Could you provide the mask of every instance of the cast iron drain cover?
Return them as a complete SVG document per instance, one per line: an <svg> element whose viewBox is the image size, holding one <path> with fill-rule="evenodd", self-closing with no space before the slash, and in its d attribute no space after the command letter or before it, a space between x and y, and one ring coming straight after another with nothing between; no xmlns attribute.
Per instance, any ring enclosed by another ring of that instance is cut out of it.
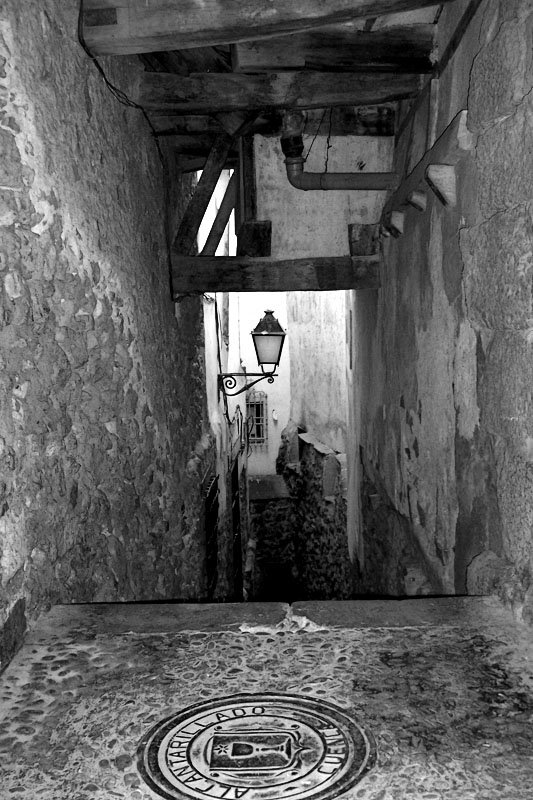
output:
<svg viewBox="0 0 533 800"><path fill-rule="evenodd" d="M375 763L376 749L373 738L341 709L329 703L306 697L268 693L233 695L189 707L157 724L143 738L138 749L138 768L146 783L160 796L174 800L241 800L275 800L281 797L293 800L324 800L337 797L358 782Z"/></svg>

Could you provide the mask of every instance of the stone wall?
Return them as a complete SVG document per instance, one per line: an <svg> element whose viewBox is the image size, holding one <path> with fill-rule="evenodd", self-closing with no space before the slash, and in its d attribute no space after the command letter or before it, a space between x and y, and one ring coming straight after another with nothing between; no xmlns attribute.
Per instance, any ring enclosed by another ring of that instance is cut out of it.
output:
<svg viewBox="0 0 533 800"><path fill-rule="evenodd" d="M404 237L384 243L384 258L387 280L372 302L358 296L356 308L358 355L363 385L361 437L364 464L368 475L378 475L389 507L405 520L421 549L420 565L437 576L440 592L500 593L526 617L531 616L531 594L533 506L533 437L532 236L532 122L533 114L531 33L533 24L531 2L488 0L482 4L440 80L436 134L440 134L461 109L468 108L468 125L476 140L474 152L458 169L458 207L445 209L430 191L426 211L407 210ZM411 168L425 151L427 112L423 105L397 147L397 166ZM446 6L439 22L439 51L442 55L468 3L460 0Z"/></svg>
<svg viewBox="0 0 533 800"><path fill-rule="evenodd" d="M348 551L346 511L346 497L343 488L341 465L335 452L312 439L302 444L299 464L295 467L287 465L284 475L293 501L293 514L292 518L300 594L300 599L348 599L353 594L353 570Z"/></svg>
<svg viewBox="0 0 533 800"><path fill-rule="evenodd" d="M361 539L358 557L355 564L356 582L356 594L366 596L416 596L432 594L438 594L440 590L439 576L434 572L413 532L410 520L391 504L387 494L376 475L370 476L363 470L363 479L361 489L362 524L360 534Z"/></svg>
<svg viewBox="0 0 533 800"><path fill-rule="evenodd" d="M53 602L133 600L165 598L193 599L202 595L202 477L211 458L211 442L205 420L201 304L186 298L176 310L170 299L165 223L166 204L162 165L143 114L116 101L76 39L78 0L45 0L35 3L6 0L0 13L0 237L0 535L1 551L0 626L8 619L6 651L13 648L13 625L21 632L26 620ZM141 65L135 58L101 60L110 79L127 92Z"/></svg>
<svg viewBox="0 0 533 800"><path fill-rule="evenodd" d="M282 473L288 496L265 496L261 498L250 488L251 537L256 541L253 599L293 601L299 599L345 599L353 596L353 568L349 557L346 532L346 487L345 460L310 434L299 434L293 422L282 433L283 444L277 464L277 471Z"/></svg>

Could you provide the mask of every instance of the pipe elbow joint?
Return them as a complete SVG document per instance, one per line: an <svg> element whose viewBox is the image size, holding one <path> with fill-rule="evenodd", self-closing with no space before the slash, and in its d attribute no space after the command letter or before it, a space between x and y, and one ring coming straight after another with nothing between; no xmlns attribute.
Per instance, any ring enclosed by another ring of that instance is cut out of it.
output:
<svg viewBox="0 0 533 800"><path fill-rule="evenodd" d="M305 174L303 170L304 160L302 156L296 157L287 157L285 161L287 177L290 184L295 188L302 190L306 190L309 188L306 184L305 178Z"/></svg>

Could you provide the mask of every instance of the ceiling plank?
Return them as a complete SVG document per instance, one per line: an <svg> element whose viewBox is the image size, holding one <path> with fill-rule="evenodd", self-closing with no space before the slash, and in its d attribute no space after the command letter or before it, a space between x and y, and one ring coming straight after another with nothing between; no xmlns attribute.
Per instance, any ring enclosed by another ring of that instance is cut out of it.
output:
<svg viewBox="0 0 533 800"><path fill-rule="evenodd" d="M309 31L302 34L236 44L232 49L233 71L238 72L262 72L303 69L331 71L333 64L335 71L359 71L427 73L432 70L430 55L433 45L434 26L429 24L397 27L370 32L358 30L344 26L329 27L325 29Z"/></svg>
<svg viewBox="0 0 533 800"><path fill-rule="evenodd" d="M194 134L196 133L186 134L175 133L164 137L167 144L178 152L189 155L204 154L208 154L212 147L219 132L211 134L206 133L202 134Z"/></svg>
<svg viewBox="0 0 533 800"><path fill-rule="evenodd" d="M220 257L182 256L174 251L172 259L172 284L174 294L234 291L254 292L271 291L328 291L350 289L379 289L379 256L360 256L322 257L294 259L280 259L265 257Z"/></svg>
<svg viewBox="0 0 533 800"><path fill-rule="evenodd" d="M279 108L307 108L380 104L415 96L419 87L419 76L407 74L382 74L315 72L284 72L253 75L213 73L197 74L186 77L172 74L154 73L143 73L133 94L133 99L148 111L164 111L170 114L201 114L252 109L256 110Z"/></svg>
<svg viewBox="0 0 533 800"><path fill-rule="evenodd" d="M300 31L346 21L423 8L435 5L435 0L326 0L271 0L267 3L255 0L170 0L131 0L84 0L83 27L84 41L95 55L117 55L172 50L181 50L204 46L226 44L294 33ZM440 0L441 4L454 0Z"/></svg>
<svg viewBox="0 0 533 800"><path fill-rule="evenodd" d="M323 114L325 109L311 109L307 111L304 133L313 135L336 136L350 135L355 136L393 136L395 131L395 105L383 105L374 106L347 106L330 109L330 113Z"/></svg>
<svg viewBox="0 0 533 800"><path fill-rule="evenodd" d="M306 114L305 133L338 136L350 135L357 136L393 136L395 132L395 109L393 104L374 106L345 106L332 109L326 114L324 108L310 109ZM170 145L176 144L180 150L181 137L212 137L211 142L221 130L220 123L213 117L207 115L199 116L160 116L152 112L150 117L157 136L167 138ZM258 116L250 132L266 136L279 135L282 127L282 113L276 111ZM190 145L184 138L183 142Z"/></svg>
<svg viewBox="0 0 533 800"><path fill-rule="evenodd" d="M183 174L197 172L205 169L209 155L193 155L176 153L176 161L177 169ZM231 153L226 162L225 169L235 169L238 164L238 159L231 156Z"/></svg>

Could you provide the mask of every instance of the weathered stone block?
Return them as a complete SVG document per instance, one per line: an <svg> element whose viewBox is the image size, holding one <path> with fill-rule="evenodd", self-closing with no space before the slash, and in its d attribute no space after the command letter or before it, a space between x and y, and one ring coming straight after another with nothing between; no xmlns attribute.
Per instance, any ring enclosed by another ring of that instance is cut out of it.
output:
<svg viewBox="0 0 533 800"><path fill-rule="evenodd" d="M521 20L513 19L502 24L498 29L493 39L482 49L473 62L468 103L469 113L469 127L473 130L479 130L493 123L507 114L512 114L529 89L527 82L531 43L527 28Z"/></svg>
<svg viewBox="0 0 533 800"><path fill-rule="evenodd" d="M494 552L488 550L481 553L472 560L467 571L467 588L468 594L477 595L497 595L501 585L505 577L508 566L504 560L497 556Z"/></svg>
<svg viewBox="0 0 533 800"><path fill-rule="evenodd" d="M461 232L461 248L464 265L464 280L468 313L471 322L479 326L498 329L528 329L533 326L533 303L532 292L533 270L533 220L531 207L522 205L492 217L483 224Z"/></svg>
<svg viewBox="0 0 533 800"><path fill-rule="evenodd" d="M533 527L533 402L532 392L533 380L533 343L527 333L498 332L494 336L488 349L481 377L479 394L482 424L492 436L496 476L495 487L502 526L503 555L518 571L527 567L531 554L531 531Z"/></svg>
<svg viewBox="0 0 533 800"><path fill-rule="evenodd" d="M533 172L533 96L529 94L519 106L514 114L503 119L482 132L478 140L475 155L477 169L478 193L481 214L485 220L495 213L520 204L530 203L532 198Z"/></svg>
<svg viewBox="0 0 533 800"><path fill-rule="evenodd" d="M526 459L529 451L528 440L533 433L533 339L528 332L506 332L500 331L495 333L485 355L479 381L479 399L483 424L491 433L504 438L507 444L512 446L515 456Z"/></svg>
<svg viewBox="0 0 533 800"><path fill-rule="evenodd" d="M379 594L391 596L418 596L442 592L442 586L414 534L411 521L394 509L390 501L365 475L362 488L362 534L364 545L364 560L359 565L359 571L355 590L357 594Z"/></svg>
<svg viewBox="0 0 533 800"><path fill-rule="evenodd" d="M23 188L21 160L14 136L11 132L0 129L0 185L14 189Z"/></svg>

